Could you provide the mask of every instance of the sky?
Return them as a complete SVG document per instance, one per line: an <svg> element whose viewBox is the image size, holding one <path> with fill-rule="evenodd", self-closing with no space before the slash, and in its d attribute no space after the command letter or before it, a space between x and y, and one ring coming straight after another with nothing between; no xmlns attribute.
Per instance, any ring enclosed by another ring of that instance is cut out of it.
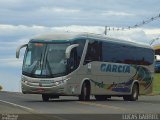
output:
<svg viewBox="0 0 160 120"><path fill-rule="evenodd" d="M126 27L135 25L160 14L160 4L159 0L0 0L0 85L2 85L4 91L14 91L21 92L21 86L20 81L22 64L24 48L21 53L20 59L15 59L15 52L17 47L22 44L26 43L33 37L41 34L67 31L72 32L87 32L99 34L104 34L104 26L113 27ZM106 36L111 37L118 38L141 43L143 44L147 44L153 39L160 36L160 18L150 23L135 29L120 31L108 31ZM156 43L160 43L158 40Z"/></svg>

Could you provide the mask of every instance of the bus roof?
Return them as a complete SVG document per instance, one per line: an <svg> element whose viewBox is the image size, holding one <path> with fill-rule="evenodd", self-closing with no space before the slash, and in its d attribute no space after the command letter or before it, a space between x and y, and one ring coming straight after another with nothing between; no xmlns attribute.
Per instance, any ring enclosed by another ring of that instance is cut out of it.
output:
<svg viewBox="0 0 160 120"><path fill-rule="evenodd" d="M126 44L131 46L135 46L139 47L148 48L152 49L152 47L148 45L144 45L139 43L129 41L118 39L107 37L106 36L101 34L85 33L70 33L66 32L68 33L57 33L47 34L35 37L30 40L33 41L41 41L48 42L52 40L52 41L56 40L54 41L65 41L63 40L69 41L71 40L80 38L93 39L101 41L105 41L122 44Z"/></svg>

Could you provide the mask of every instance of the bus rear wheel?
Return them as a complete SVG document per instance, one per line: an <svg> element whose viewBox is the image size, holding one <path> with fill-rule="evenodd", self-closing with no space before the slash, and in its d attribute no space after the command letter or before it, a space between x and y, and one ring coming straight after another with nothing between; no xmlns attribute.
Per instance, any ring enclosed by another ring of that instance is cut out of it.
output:
<svg viewBox="0 0 160 120"><path fill-rule="evenodd" d="M89 101L90 99L90 84L86 82L84 82L82 86L81 93L79 96L79 100L82 101Z"/></svg>
<svg viewBox="0 0 160 120"><path fill-rule="evenodd" d="M131 95L127 95L123 96L123 99L126 101L134 101L138 100L139 93L139 89L138 84L134 84L132 88L132 92Z"/></svg>
<svg viewBox="0 0 160 120"><path fill-rule="evenodd" d="M42 100L45 102L49 101L49 95L43 94L42 95Z"/></svg>

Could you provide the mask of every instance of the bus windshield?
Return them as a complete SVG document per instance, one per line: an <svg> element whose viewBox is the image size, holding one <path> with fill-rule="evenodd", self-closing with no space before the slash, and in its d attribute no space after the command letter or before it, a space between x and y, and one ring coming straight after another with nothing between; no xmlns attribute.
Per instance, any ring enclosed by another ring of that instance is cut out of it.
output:
<svg viewBox="0 0 160 120"><path fill-rule="evenodd" d="M23 74L34 77L56 77L61 76L66 74L66 67L67 63L65 57L65 52L66 48L71 44L68 43L29 43L27 48L26 51L24 60L23 65Z"/></svg>

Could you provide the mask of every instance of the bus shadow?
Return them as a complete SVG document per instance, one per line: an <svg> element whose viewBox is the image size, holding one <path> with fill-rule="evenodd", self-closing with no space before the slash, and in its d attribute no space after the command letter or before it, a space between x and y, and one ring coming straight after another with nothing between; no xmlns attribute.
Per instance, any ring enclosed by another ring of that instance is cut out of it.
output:
<svg viewBox="0 0 160 120"><path fill-rule="evenodd" d="M121 99L113 99L101 100L91 99L88 101L81 101L77 99L50 99L49 101L45 101L45 102L41 100L28 100L25 102L33 102L37 103L35 102L46 103L58 102L57 103L63 102L61 103L66 102L101 102L99 101L104 102L105 102L109 101L107 102L112 101L124 101Z"/></svg>
<svg viewBox="0 0 160 120"><path fill-rule="evenodd" d="M45 101L41 100L28 100L25 102L33 102L38 103L36 102L45 103L58 102L70 102L79 101L77 100L70 100L66 99L68 100L64 99L62 99L54 100L56 99L52 99L48 101L43 102Z"/></svg>

